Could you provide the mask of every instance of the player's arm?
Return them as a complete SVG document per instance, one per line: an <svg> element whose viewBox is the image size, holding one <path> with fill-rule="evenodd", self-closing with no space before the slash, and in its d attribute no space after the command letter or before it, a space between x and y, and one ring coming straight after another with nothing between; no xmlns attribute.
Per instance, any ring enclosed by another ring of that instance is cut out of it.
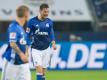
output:
<svg viewBox="0 0 107 80"><path fill-rule="evenodd" d="M20 49L16 43L17 42L10 42L10 47L15 50L18 55L19 55L23 62L26 62L24 63L28 62L28 58L27 57Z"/></svg>
<svg viewBox="0 0 107 80"><path fill-rule="evenodd" d="M28 63L28 60L24 53L21 51L16 42L17 42L18 38L18 34L16 29L12 28L10 28L9 31L9 44L11 48L15 50L16 54L18 54L22 60L22 61L26 63L27 61Z"/></svg>
<svg viewBox="0 0 107 80"><path fill-rule="evenodd" d="M54 39L53 39L51 43L52 43L52 46L55 51L56 49L56 43Z"/></svg>
<svg viewBox="0 0 107 80"><path fill-rule="evenodd" d="M22 52L16 43L17 42L10 42L10 47L14 49L19 56L23 53Z"/></svg>
<svg viewBox="0 0 107 80"><path fill-rule="evenodd" d="M16 44L18 36L17 30L13 28L10 28L9 31L9 39L10 47L14 49L19 56L22 52L19 48L17 44Z"/></svg>
<svg viewBox="0 0 107 80"><path fill-rule="evenodd" d="M53 49L56 50L56 45L54 33L53 26L53 22L51 25L50 36Z"/></svg>

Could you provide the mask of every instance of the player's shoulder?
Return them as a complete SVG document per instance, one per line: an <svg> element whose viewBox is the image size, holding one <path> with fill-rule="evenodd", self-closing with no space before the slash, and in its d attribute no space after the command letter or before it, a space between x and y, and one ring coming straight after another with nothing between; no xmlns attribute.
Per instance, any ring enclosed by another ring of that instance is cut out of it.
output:
<svg viewBox="0 0 107 80"><path fill-rule="evenodd" d="M13 31L18 32L20 32L21 31L19 26L21 26L15 21L14 21L10 23L8 29L9 32Z"/></svg>
<svg viewBox="0 0 107 80"><path fill-rule="evenodd" d="M53 22L53 20L49 18L45 18L50 22Z"/></svg>
<svg viewBox="0 0 107 80"><path fill-rule="evenodd" d="M31 23L32 22L37 19L34 17L32 18L31 18L27 21Z"/></svg>
<svg viewBox="0 0 107 80"><path fill-rule="evenodd" d="M36 17L33 17L28 20L30 21L34 20L34 18Z"/></svg>
<svg viewBox="0 0 107 80"><path fill-rule="evenodd" d="M16 29L17 27L17 23L14 21L9 24L9 29Z"/></svg>
<svg viewBox="0 0 107 80"><path fill-rule="evenodd" d="M35 17L31 18L30 18L27 23L27 25L29 28L32 27L32 26L35 22Z"/></svg>
<svg viewBox="0 0 107 80"><path fill-rule="evenodd" d="M47 17L47 22L51 25L53 25L53 23L52 19L48 18Z"/></svg>

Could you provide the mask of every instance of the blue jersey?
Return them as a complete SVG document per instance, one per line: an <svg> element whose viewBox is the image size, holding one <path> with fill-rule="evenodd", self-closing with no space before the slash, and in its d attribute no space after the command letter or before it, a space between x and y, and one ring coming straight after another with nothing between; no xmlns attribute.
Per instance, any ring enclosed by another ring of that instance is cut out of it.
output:
<svg viewBox="0 0 107 80"><path fill-rule="evenodd" d="M15 21L13 22L9 25L8 32L8 40L9 44L11 42L16 42L16 43L22 52L25 53L26 49L27 41L27 36L22 26L21 26ZM19 55L15 52L16 51L9 46L11 45L8 45L8 48L7 48L5 53L4 53L3 57L7 59L5 60L7 60L12 63L15 64L23 64L23 62L20 58Z"/></svg>
<svg viewBox="0 0 107 80"><path fill-rule="evenodd" d="M35 49L42 50L43 50L49 47L50 44L52 40L55 40L54 35L53 26L53 22L48 18L44 19L43 21L38 19L38 17L33 17L35 18L30 19L28 23L28 27L26 32L28 33L28 36L32 36L32 46L31 47Z"/></svg>

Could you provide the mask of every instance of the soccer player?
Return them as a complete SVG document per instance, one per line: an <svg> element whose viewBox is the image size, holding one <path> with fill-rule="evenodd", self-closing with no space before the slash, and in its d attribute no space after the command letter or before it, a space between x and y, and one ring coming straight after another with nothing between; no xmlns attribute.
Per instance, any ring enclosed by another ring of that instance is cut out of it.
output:
<svg viewBox="0 0 107 80"><path fill-rule="evenodd" d="M28 34L28 36L31 36L32 40L32 46L31 44L32 52L32 57L33 63L36 69L37 75L36 73L37 79L38 80L45 80L45 73L47 66L48 68L50 57L51 51L50 47L50 43L52 43L52 46L55 51L56 47L54 34L53 27L53 21L51 19L47 18L49 13L49 8L48 4L41 4L40 6L39 13L41 13L37 16L32 18L28 21L28 27L26 31Z"/></svg>
<svg viewBox="0 0 107 80"><path fill-rule="evenodd" d="M8 31L8 43L9 43L5 53L4 53L3 57L5 61L5 64L4 65L2 79L0 80L31 80L31 76L28 62L28 57L29 53L28 51L29 47L28 46L29 44L27 40L27 36L25 31L23 27L25 23L28 19L29 15L29 8L27 7L28 6L23 5L19 6L16 10L16 20L12 22L9 26Z"/></svg>

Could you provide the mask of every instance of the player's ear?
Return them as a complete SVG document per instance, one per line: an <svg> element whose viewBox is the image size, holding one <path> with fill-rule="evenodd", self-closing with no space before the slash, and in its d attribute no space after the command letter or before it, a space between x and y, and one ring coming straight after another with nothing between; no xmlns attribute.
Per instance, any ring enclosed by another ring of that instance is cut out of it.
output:
<svg viewBox="0 0 107 80"><path fill-rule="evenodd" d="M24 16L26 20L28 19L29 15L27 14Z"/></svg>

